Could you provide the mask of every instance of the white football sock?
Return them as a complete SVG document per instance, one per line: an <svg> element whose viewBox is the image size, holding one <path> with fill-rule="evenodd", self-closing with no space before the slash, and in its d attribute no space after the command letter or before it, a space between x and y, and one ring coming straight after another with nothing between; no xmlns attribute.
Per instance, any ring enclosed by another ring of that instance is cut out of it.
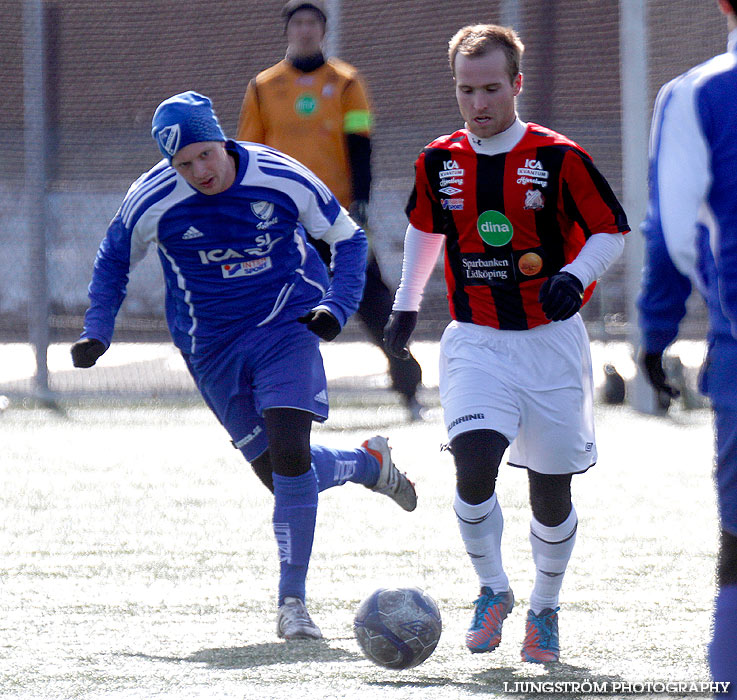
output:
<svg viewBox="0 0 737 700"><path fill-rule="evenodd" d="M474 505L464 502L456 492L454 507L462 539L478 576L481 586L489 586L495 594L507 591L509 587L509 581L502 567L501 542L503 527L503 515L495 494L480 504Z"/></svg>
<svg viewBox="0 0 737 700"><path fill-rule="evenodd" d="M533 559L536 567L536 577L530 599L530 608L536 615L546 608L557 608L564 575L575 544L578 521L575 509L572 506L571 512L564 522L552 528L541 524L533 516L531 521L530 538Z"/></svg>

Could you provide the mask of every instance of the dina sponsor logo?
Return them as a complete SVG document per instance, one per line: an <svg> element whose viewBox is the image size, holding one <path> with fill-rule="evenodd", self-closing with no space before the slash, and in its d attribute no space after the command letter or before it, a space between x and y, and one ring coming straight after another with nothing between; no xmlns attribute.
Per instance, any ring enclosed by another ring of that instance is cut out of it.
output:
<svg viewBox="0 0 737 700"><path fill-rule="evenodd" d="M513 234L513 227L509 219L503 213L493 210L488 210L480 215L477 221L477 231L484 242L493 247L499 247L507 245L511 241Z"/></svg>

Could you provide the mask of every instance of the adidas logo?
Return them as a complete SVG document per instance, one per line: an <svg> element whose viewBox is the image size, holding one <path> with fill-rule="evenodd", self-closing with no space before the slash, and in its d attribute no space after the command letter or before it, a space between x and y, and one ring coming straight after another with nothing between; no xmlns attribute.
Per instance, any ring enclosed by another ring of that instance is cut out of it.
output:
<svg viewBox="0 0 737 700"><path fill-rule="evenodd" d="M324 404L328 404L328 398L327 393L325 389L323 389L314 396L314 400L320 403Z"/></svg>
<svg viewBox="0 0 737 700"><path fill-rule="evenodd" d="M204 234L193 226L189 226L191 227L182 235L182 240L188 240L197 238L205 236Z"/></svg>

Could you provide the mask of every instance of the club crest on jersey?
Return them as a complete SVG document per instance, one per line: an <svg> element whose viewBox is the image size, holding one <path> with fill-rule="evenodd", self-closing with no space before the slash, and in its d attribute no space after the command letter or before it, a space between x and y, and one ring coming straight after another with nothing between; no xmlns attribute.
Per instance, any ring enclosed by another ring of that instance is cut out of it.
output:
<svg viewBox="0 0 737 700"><path fill-rule="evenodd" d="M221 265L221 269L223 278L227 279L239 277L244 277L256 275L264 272L272 268L272 262L270 257L266 257L240 262Z"/></svg>
<svg viewBox="0 0 737 700"><path fill-rule="evenodd" d="M543 208L545 200L541 191L533 189L526 190L525 196L524 209L529 210L539 210Z"/></svg>
<svg viewBox="0 0 737 700"><path fill-rule="evenodd" d="M176 124L164 127L158 132L157 137L162 148L172 157L179 149L179 145L181 137L181 129L179 124Z"/></svg>
<svg viewBox="0 0 737 700"><path fill-rule="evenodd" d="M545 187L548 185L549 172L543 168L542 164L539 160L533 159L526 159L524 167L518 168L517 172L518 176L517 184L536 184Z"/></svg>
<svg viewBox="0 0 737 700"><path fill-rule="evenodd" d="M439 171L439 176L441 179L457 177L463 177L465 172L464 169L460 168L456 160L443 160L443 170Z"/></svg>
<svg viewBox="0 0 737 700"><path fill-rule="evenodd" d="M252 202L250 206L255 216L263 220L268 220L272 215L274 210L274 206L273 202L262 201Z"/></svg>
<svg viewBox="0 0 737 700"><path fill-rule="evenodd" d="M272 217L274 210L274 205L272 202L262 201L259 201L251 203L251 210L261 220L256 227L259 230L264 230L278 223L278 217Z"/></svg>

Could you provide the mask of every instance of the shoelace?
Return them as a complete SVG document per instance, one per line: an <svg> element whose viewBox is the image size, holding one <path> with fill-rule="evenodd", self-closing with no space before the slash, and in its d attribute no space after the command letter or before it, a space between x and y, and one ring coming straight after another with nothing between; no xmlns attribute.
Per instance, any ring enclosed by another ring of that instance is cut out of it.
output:
<svg viewBox="0 0 737 700"><path fill-rule="evenodd" d="M474 627L480 626L483 618L488 608L489 607L494 604L495 599L500 598L499 594L489 593L491 594L483 594L479 596L479 598L474 601L476 607L474 615Z"/></svg>
<svg viewBox="0 0 737 700"><path fill-rule="evenodd" d="M558 606L554 610L539 616L533 613L531 621L539 631L540 635L540 646L543 648L547 648L552 642L553 633L552 620L555 615L560 609Z"/></svg>
<svg viewBox="0 0 737 700"><path fill-rule="evenodd" d="M288 607L293 611L293 616L295 620L301 623L312 623L311 619L305 607L301 605L296 605Z"/></svg>

